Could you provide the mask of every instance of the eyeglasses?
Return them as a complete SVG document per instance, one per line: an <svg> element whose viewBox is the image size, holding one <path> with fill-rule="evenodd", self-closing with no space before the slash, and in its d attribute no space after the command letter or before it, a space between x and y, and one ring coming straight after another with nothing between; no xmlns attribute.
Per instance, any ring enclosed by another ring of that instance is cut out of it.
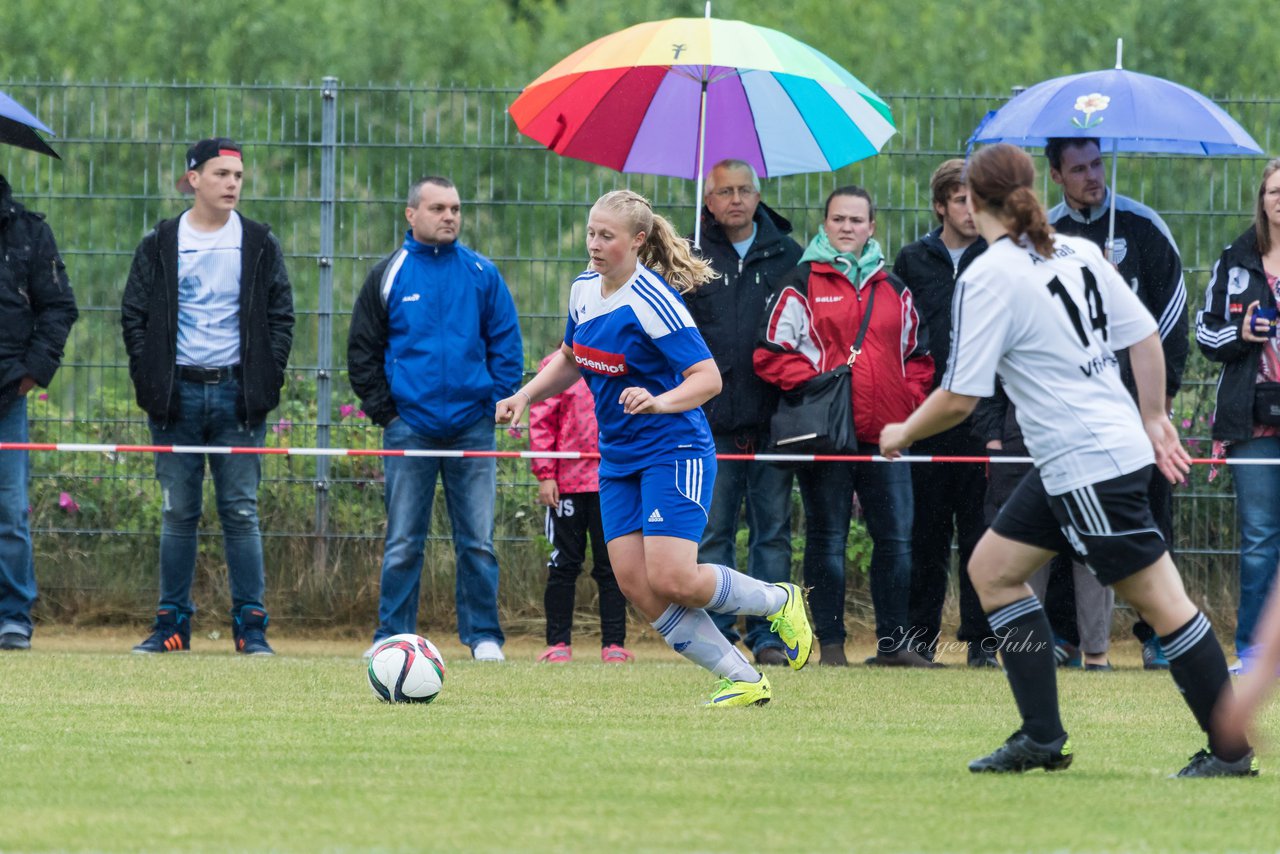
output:
<svg viewBox="0 0 1280 854"><path fill-rule="evenodd" d="M720 199L727 200L736 195L744 199L749 199L759 194L758 190L752 186L742 186L738 187L722 187L712 191L710 194Z"/></svg>

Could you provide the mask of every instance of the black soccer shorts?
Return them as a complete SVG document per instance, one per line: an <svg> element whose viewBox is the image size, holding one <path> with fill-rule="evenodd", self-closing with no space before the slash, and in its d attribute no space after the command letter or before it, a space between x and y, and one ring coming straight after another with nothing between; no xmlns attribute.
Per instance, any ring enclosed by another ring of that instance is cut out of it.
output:
<svg viewBox="0 0 1280 854"><path fill-rule="evenodd" d="M1148 487L1154 467L1149 465L1137 471L1053 496L1046 494L1038 469L1033 469L1024 476L998 514L991 527L997 534L1022 543L1062 553L1074 552L1104 585L1111 585L1155 563L1169 549L1155 522L1148 500Z"/></svg>

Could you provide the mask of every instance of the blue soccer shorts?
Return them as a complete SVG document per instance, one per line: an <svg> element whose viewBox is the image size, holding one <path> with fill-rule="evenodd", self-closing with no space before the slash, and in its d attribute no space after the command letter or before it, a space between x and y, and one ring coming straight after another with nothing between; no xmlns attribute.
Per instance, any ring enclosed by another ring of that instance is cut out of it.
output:
<svg viewBox="0 0 1280 854"><path fill-rule="evenodd" d="M646 536L668 536L700 542L705 528L717 466L713 451L705 456L656 463L639 471L617 477L599 476L600 509L606 541L640 530Z"/></svg>

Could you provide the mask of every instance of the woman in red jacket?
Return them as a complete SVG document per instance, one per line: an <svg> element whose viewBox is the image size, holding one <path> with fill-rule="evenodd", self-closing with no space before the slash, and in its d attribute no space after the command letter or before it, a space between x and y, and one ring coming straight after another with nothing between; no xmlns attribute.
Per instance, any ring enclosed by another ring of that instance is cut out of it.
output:
<svg viewBox="0 0 1280 854"><path fill-rule="evenodd" d="M927 395L935 368L907 285L886 270L880 246L874 239L875 209L869 193L858 186L837 188L827 200L823 226L806 249L799 266L779 283L766 306L765 325L753 359L757 375L787 391L842 364L851 363L854 422L860 453L877 454L881 427L907 417ZM846 665L844 649L845 549L856 492L873 544L870 577L877 632L877 654L865 662L872 665L929 667L934 665L909 648L907 636L913 506L909 468L875 463L824 463L800 467L797 474L806 516L806 543L803 564L823 664ZM875 297L866 334L856 358L850 353L872 293Z"/></svg>

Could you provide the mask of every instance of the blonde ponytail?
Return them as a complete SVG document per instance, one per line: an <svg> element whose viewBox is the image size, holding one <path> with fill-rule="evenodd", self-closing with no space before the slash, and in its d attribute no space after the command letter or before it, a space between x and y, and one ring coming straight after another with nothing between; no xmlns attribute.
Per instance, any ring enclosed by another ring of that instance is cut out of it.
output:
<svg viewBox="0 0 1280 854"><path fill-rule="evenodd" d="M717 276L710 263L693 255L687 243L675 230L668 220L654 212L648 200L631 190L614 190L600 197L593 207L615 213L627 223L632 234L644 233L647 237L637 253L640 262L663 276L669 284L682 294L689 293Z"/></svg>

